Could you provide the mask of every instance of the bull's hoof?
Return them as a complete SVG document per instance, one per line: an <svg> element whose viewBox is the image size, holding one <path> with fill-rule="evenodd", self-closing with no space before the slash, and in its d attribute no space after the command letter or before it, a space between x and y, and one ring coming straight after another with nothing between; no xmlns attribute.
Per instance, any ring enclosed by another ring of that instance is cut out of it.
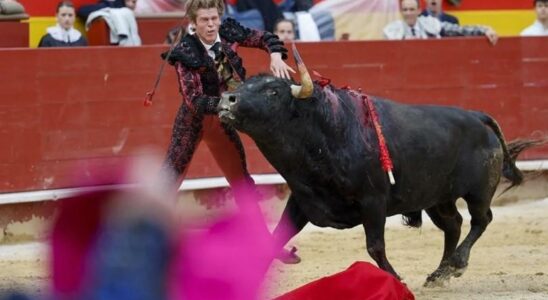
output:
<svg viewBox="0 0 548 300"><path fill-rule="evenodd" d="M423 285L423 287L428 288L436 288L445 287L447 282L450 280L446 279L444 280L440 279L430 280L427 279Z"/></svg>
<svg viewBox="0 0 548 300"><path fill-rule="evenodd" d="M457 270L464 270L461 272L462 274L468 265L468 255L462 255L457 252L458 253L453 254L451 258L450 259L450 263L449 263L452 268L452 272L454 272ZM454 276L457 277L459 276Z"/></svg>
<svg viewBox="0 0 548 300"><path fill-rule="evenodd" d="M443 287L448 283L451 276L451 274L448 269L443 268L445 269L439 269L434 272L428 276L423 286L428 288Z"/></svg>
<svg viewBox="0 0 548 300"><path fill-rule="evenodd" d="M285 264L297 264L301 262L301 258L296 254L297 248L292 246L291 250L289 250L283 249L280 253L276 258Z"/></svg>
<svg viewBox="0 0 548 300"><path fill-rule="evenodd" d="M443 287L447 283L448 283L450 278L453 277L457 278L463 275L463 274L468 267L456 268L452 266L449 266L442 268L435 271L427 277L426 282L422 285L425 287Z"/></svg>
<svg viewBox="0 0 548 300"><path fill-rule="evenodd" d="M453 268L452 272L452 276L457 278L463 275L463 274L467 268L468 267L463 267L461 268Z"/></svg>

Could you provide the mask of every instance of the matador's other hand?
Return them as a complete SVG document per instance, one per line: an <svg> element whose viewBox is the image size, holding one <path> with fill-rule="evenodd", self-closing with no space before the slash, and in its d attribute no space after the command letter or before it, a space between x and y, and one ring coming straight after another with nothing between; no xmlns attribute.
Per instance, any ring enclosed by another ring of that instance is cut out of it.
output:
<svg viewBox="0 0 548 300"><path fill-rule="evenodd" d="M274 76L281 78L291 79L289 72L296 73L295 71L284 62L280 53L271 53L271 58L270 69Z"/></svg>

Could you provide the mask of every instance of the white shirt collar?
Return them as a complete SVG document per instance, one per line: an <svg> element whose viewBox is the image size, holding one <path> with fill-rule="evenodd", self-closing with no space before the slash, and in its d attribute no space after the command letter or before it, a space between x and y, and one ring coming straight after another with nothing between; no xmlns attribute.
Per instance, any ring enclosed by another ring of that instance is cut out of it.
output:
<svg viewBox="0 0 548 300"><path fill-rule="evenodd" d="M421 31L419 26L418 25L418 19L417 21L413 26L409 26L408 24L404 22L405 26L405 37L408 38L417 38L417 39L421 37ZM415 32L415 35L413 35L412 30L413 28Z"/></svg>
<svg viewBox="0 0 548 300"><path fill-rule="evenodd" d="M537 28L534 28L538 30L541 32L548 32L548 28L545 28L543 24L537 19L534 23L533 26Z"/></svg>
<svg viewBox="0 0 548 300"><path fill-rule="evenodd" d="M200 39L200 41L204 46L207 50L210 50L213 46L215 43L220 42L221 42L220 35L218 34L214 43L210 45L205 43Z"/></svg>
<svg viewBox="0 0 548 300"><path fill-rule="evenodd" d="M82 36L80 32L77 30L73 28L71 28L68 30L63 29L59 24L56 24L56 26L48 27L47 29L47 33L48 33L55 39L59 41L66 42L70 42L72 43L77 41Z"/></svg>
<svg viewBox="0 0 548 300"><path fill-rule="evenodd" d="M537 19L533 24L523 30L520 35L523 36L548 36L548 29L545 29L542 23Z"/></svg>
<svg viewBox="0 0 548 300"><path fill-rule="evenodd" d="M199 42L200 41L207 51L209 56L214 59L215 59L215 54L211 49L215 43L220 42L221 42L221 39L219 34L218 33L216 39L214 43L210 45L205 43L198 37ZM189 33L193 35L196 33L194 32Z"/></svg>

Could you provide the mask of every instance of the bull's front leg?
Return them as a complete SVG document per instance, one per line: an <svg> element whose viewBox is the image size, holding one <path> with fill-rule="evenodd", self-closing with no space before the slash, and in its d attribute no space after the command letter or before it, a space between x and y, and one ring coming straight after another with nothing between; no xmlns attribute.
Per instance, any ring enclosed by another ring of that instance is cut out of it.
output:
<svg viewBox="0 0 548 300"><path fill-rule="evenodd" d="M389 262L386 256L384 234L385 230L386 212L386 202L377 198L369 198L364 201L363 206L362 215L364 219L363 224L365 230L367 251L371 257L375 260L378 266L382 269L390 273L400 280L401 279Z"/></svg>
<svg viewBox="0 0 548 300"><path fill-rule="evenodd" d="M303 229L308 222L308 220L296 202L295 196L291 194L285 207L280 220L273 233L274 238L277 244L281 248L279 253L276 258L286 264L294 264L299 263L301 259L296 253L296 247L289 250L284 249L283 246L292 238Z"/></svg>

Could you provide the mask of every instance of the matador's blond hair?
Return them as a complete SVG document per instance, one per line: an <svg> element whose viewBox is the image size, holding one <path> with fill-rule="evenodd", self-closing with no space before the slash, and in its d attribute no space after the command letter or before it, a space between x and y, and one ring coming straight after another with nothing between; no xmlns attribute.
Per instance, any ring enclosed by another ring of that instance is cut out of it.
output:
<svg viewBox="0 0 548 300"><path fill-rule="evenodd" d="M188 0L185 7L186 9L186 14L191 21L196 22L197 12L200 9L205 9L216 8L220 16L222 16L224 12L225 8L224 1L222 0Z"/></svg>

